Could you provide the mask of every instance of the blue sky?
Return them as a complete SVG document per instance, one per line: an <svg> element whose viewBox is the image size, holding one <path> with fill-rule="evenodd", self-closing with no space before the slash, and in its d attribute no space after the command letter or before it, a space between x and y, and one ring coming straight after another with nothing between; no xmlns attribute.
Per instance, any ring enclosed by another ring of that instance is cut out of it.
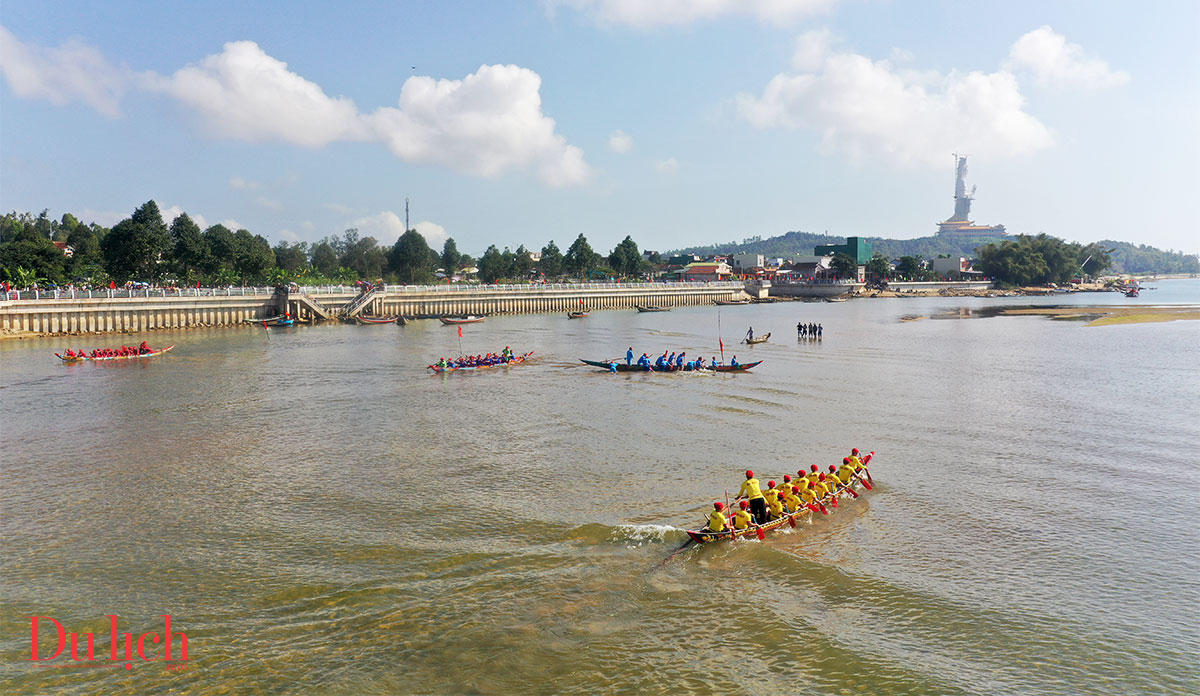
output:
<svg viewBox="0 0 1200 696"><path fill-rule="evenodd" d="M50 3L7 0L0 13L0 205L4 210L70 212L109 226L152 197L165 210L244 227L273 241L313 240L354 227L389 244L403 231L404 199L410 199L412 221L438 249L447 234L475 255L488 245L539 248L552 238L564 249L580 232L605 253L629 233L642 248L663 249L780 234L790 230L904 238L926 236L952 212L953 152L968 153L976 222L1081 241L1111 238L1200 253L1194 202L1200 192L1200 2L886 2L878 0L566 0L518 3Z"/></svg>

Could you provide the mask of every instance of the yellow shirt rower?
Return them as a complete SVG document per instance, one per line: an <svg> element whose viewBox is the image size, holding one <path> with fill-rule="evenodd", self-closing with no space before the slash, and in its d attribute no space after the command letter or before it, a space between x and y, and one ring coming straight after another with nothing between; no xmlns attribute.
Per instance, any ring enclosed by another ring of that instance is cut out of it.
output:
<svg viewBox="0 0 1200 696"><path fill-rule="evenodd" d="M737 496L738 499L747 499L749 502L749 507L756 520L760 524L766 522L767 511L766 506L766 502L757 479L755 478L753 470L746 470L745 474L746 478L741 487Z"/></svg>
<svg viewBox="0 0 1200 696"><path fill-rule="evenodd" d="M726 518L723 512L724 505L720 502L714 502L714 510L708 514L708 529L713 532L721 532L725 530L727 525Z"/></svg>
<svg viewBox="0 0 1200 696"><path fill-rule="evenodd" d="M735 529L740 530L748 529L753 519L748 509L748 503L745 501L741 501L740 508L733 517L733 525Z"/></svg>

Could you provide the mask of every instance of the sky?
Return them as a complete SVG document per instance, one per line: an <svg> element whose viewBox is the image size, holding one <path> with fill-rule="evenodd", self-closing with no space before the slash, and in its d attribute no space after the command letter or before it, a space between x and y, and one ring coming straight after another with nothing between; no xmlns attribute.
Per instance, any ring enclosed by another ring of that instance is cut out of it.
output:
<svg viewBox="0 0 1200 696"><path fill-rule="evenodd" d="M974 1L824 0L558 0L495 2L48 3L6 0L0 8L0 209L76 215L109 227L152 198L169 218L184 211L200 222L247 229L274 242L314 241L352 227L389 245L403 232L407 199L411 223L438 250L449 235L463 252L479 255L488 245L538 249L552 239L563 250L581 233L602 253L630 234L642 249L661 250L779 235L789 231L900 238L927 236L953 212L954 153L968 154L968 185L978 186L971 217L979 224L1005 224L1010 233L1045 233L1079 242L1111 239L1200 253L1200 229L1193 206L1200 191L1200 1L1135 3L1100 0Z"/></svg>

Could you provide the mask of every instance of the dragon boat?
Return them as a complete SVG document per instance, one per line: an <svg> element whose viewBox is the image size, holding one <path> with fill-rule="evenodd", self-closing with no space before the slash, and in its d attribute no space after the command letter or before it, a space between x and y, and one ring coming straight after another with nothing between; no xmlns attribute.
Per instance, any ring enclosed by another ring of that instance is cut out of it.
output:
<svg viewBox="0 0 1200 696"><path fill-rule="evenodd" d="M94 357L83 355L85 356L66 357L60 354L56 353L54 354L64 362L69 363L74 363L92 361L104 361L134 359L157 357L173 349L174 344L165 348L142 354L117 356L100 356Z"/></svg>
<svg viewBox="0 0 1200 696"><path fill-rule="evenodd" d="M533 354L533 350L522 355L516 356L506 362L502 362L491 364L458 367L454 366L450 366L442 367L435 364L427 366L436 373L463 371L474 371L501 367L505 367L523 364Z"/></svg>
<svg viewBox="0 0 1200 696"><path fill-rule="evenodd" d="M772 519L761 525L747 527L746 529L733 529L731 524L726 530L719 532L713 532L705 528L684 530L693 542L699 544L718 541L733 540L741 538L756 538L760 529L764 534L781 528L786 525L794 528L797 521L802 519L807 515L813 515L816 507L806 505L791 513L786 513L780 517ZM840 498L845 495L849 495L854 498L858 497L857 491L862 487L861 479L856 478L851 480L850 484L841 488L836 495ZM863 464L870 463L873 453L864 459ZM851 490L856 492L852 494L847 492Z"/></svg>
<svg viewBox="0 0 1200 696"><path fill-rule="evenodd" d="M618 372L647 372L645 368L636 364L628 365L623 361L599 361L579 359L585 364L607 371L611 371L611 365L615 363ZM745 372L760 364L762 360L736 365L719 365L715 367L707 367L692 371L701 372ZM649 372L680 372L685 370L674 368L663 370L656 368L652 363Z"/></svg>

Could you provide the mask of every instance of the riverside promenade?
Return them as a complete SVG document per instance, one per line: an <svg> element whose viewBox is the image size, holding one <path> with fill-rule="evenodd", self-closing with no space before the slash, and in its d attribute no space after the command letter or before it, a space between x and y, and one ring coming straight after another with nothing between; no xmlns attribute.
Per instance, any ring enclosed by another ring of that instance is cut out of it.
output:
<svg viewBox="0 0 1200 696"><path fill-rule="evenodd" d="M469 314L484 315L634 308L638 304L671 307L711 304L714 300L745 298L745 285L740 282L671 282L663 283L594 283L566 284L387 286L364 294L349 286L293 287L290 291L263 287L202 289L198 288L81 291L73 290L9 292L0 299L0 337L129 332L243 324L286 313L303 322L351 319L358 315L422 317Z"/></svg>

